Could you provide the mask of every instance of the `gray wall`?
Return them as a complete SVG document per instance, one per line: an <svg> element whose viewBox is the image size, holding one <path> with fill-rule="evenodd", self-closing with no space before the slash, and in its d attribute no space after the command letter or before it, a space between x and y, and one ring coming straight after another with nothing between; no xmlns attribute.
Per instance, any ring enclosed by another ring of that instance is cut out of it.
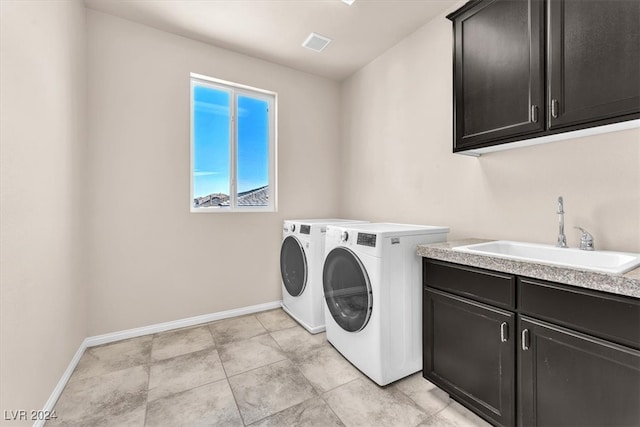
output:
<svg viewBox="0 0 640 427"><path fill-rule="evenodd" d="M343 163L339 166L344 172L341 196L341 214L354 217L367 216L375 220L447 225L451 227L450 239L470 237L517 240L555 244L558 230L555 198L564 195L566 232L569 246L577 247L580 233L572 226L581 225L594 235L597 248L640 252L640 130L635 129L489 154L476 158L452 154L452 25L443 15L427 24L343 82L341 89Z"/></svg>
<svg viewBox="0 0 640 427"><path fill-rule="evenodd" d="M86 108L85 61L85 17L83 4L78 1L57 2L45 1L1 1L0 6L0 112L0 254L0 372L0 411L39 410L43 407L87 333L85 266L83 251L85 245L82 206L86 198L84 182Z"/></svg>
<svg viewBox="0 0 640 427"><path fill-rule="evenodd" d="M89 334L93 335L268 302L280 300L279 255L283 218L335 216L338 212L339 176L336 172L339 148L338 112L339 108L339 85L335 82L170 34L88 9L89 143L88 203L90 226ZM190 214L189 209L189 72L197 73L278 92L278 173L279 209L277 213Z"/></svg>

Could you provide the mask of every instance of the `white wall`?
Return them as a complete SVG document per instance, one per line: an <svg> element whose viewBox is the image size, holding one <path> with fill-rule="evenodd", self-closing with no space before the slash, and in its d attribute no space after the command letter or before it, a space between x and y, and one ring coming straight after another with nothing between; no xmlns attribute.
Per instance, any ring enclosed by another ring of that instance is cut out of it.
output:
<svg viewBox="0 0 640 427"><path fill-rule="evenodd" d="M368 216L374 220L446 225L451 227L450 239L469 237L519 240L555 244L557 235L556 197L563 194L565 202L565 231L570 247L579 245L579 233L572 226L580 225L593 233L597 249L622 250L640 252L640 132L636 129L489 154L476 158L452 154L452 25L442 14L343 82L341 89L342 127L342 165L345 185L341 194L342 214L351 217Z"/></svg>
<svg viewBox="0 0 640 427"><path fill-rule="evenodd" d="M283 219L314 216L335 216L338 212L339 174L336 170L339 150L339 86L335 82L170 34L87 9L88 30L89 138L89 189L87 196L90 225L89 335L93 335L273 301L280 300L279 253ZM278 92L279 211L275 213L189 214L189 72L197 73Z"/></svg>
<svg viewBox="0 0 640 427"><path fill-rule="evenodd" d="M569 244L576 246L579 235L568 227L579 224L593 232L599 248L640 251L640 131L634 130L491 154L477 159L451 154L451 24L442 16L429 23L341 84L156 30L90 10L85 13L80 1L1 1L0 183L1 187L0 237L1 410L41 409L84 337L277 300L281 298L278 261L283 218L337 216L376 220L450 225L452 239L468 236L554 242L557 230L555 198L564 194ZM270 214L189 214L189 76L191 71L279 92L279 212ZM90 83L86 105L85 75Z"/></svg>
<svg viewBox="0 0 640 427"><path fill-rule="evenodd" d="M84 197L82 182L85 147L85 115L86 99L85 80L84 7L80 1L4 1L0 2L0 195L0 252L1 256L0 279L0 391L2 411L37 410L42 408L87 333L86 322L86 289L84 277L82 201ZM2 413L3 425L9 424Z"/></svg>

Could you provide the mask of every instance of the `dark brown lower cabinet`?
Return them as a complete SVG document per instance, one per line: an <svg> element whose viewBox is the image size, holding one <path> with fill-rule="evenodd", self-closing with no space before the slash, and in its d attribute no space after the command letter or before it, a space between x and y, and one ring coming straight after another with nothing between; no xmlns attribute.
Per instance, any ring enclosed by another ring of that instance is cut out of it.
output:
<svg viewBox="0 0 640 427"><path fill-rule="evenodd" d="M423 334L425 343L429 343L423 355L423 375L432 382L446 390L458 400L478 412L493 423L501 425L510 425L514 424L515 392L514 338L509 335L515 333L515 314L507 311L434 290L425 290L424 295L425 314Z"/></svg>
<svg viewBox="0 0 640 427"><path fill-rule="evenodd" d="M640 426L640 299L501 273L425 258L423 265L423 376L447 392L455 399L494 425L514 426ZM503 295L518 295L514 300Z"/></svg>
<svg viewBox="0 0 640 427"><path fill-rule="evenodd" d="M519 426L638 426L640 422L640 351L635 350L544 322L523 316L519 320L520 342L519 357L518 400Z"/></svg>

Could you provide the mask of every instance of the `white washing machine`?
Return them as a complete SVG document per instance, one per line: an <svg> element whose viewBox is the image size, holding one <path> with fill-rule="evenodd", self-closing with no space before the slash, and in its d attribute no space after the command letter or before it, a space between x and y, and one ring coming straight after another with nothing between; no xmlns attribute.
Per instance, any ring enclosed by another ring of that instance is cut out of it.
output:
<svg viewBox="0 0 640 427"><path fill-rule="evenodd" d="M448 227L384 223L327 226L325 256L323 268L323 286L325 302L326 338L350 362L379 385L385 385L414 373L422 369L422 321L421 317L422 289L421 259L417 254L417 245L446 241Z"/></svg>
<svg viewBox="0 0 640 427"><path fill-rule="evenodd" d="M280 264L282 284L283 308L287 313L312 334L318 333L325 330L322 289L322 264L324 255L325 235L327 224L352 223L362 223L366 221L360 221L341 219L301 219L299 220L285 220L283 228L283 239L280 254Z"/></svg>

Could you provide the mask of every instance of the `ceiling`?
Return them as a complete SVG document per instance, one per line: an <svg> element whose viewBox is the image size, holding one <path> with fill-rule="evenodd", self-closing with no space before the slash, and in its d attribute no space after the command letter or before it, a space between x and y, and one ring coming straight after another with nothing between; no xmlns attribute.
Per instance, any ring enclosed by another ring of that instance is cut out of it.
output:
<svg viewBox="0 0 640 427"><path fill-rule="evenodd" d="M460 0L357 0L350 6L339 0L84 0L87 7L176 34L224 48L336 80L344 79L394 45L428 21L457 4ZM312 31L334 39L322 52L315 52L304 48L300 45Z"/></svg>

